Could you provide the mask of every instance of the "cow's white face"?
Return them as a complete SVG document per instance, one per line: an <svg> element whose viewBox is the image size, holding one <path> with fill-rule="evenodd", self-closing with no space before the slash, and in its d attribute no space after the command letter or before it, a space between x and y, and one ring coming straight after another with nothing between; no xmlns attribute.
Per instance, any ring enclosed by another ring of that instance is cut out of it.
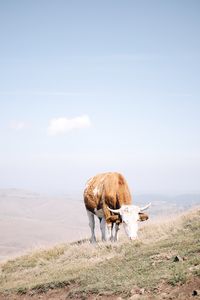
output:
<svg viewBox="0 0 200 300"><path fill-rule="evenodd" d="M140 209L138 206L130 205L123 205L120 209L120 216L121 216L124 228L127 235L130 239L134 239L137 238L138 227L139 215Z"/></svg>
<svg viewBox="0 0 200 300"><path fill-rule="evenodd" d="M149 204L143 207L141 207L133 205L123 205L118 209L111 209L108 207L109 210L114 213L120 214L124 227L126 233L130 239L134 239L137 238L138 226L138 221L140 221L140 214L145 210L150 207L151 203L149 203ZM149 219L148 218L147 214L144 219L141 221Z"/></svg>
<svg viewBox="0 0 200 300"><path fill-rule="evenodd" d="M135 240L133 239L137 238L138 226L138 221L140 221L140 214L145 210L151 206L151 203L150 203L143 207L141 207L134 205L123 205L118 209L112 209L108 207L108 209L112 212L119 214L120 214L124 227L126 233L131 240ZM145 216L147 217L143 220L147 220L149 216Z"/></svg>

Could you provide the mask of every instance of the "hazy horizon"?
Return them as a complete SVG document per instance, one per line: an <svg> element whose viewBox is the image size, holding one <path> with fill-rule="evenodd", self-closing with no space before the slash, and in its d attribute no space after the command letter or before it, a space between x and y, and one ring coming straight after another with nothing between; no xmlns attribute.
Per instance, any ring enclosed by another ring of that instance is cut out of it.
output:
<svg viewBox="0 0 200 300"><path fill-rule="evenodd" d="M200 175L200 89L199 84L200 54L200 20L199 16L200 2L196 0L190 1L103 1L99 2L87 1L25 1L0 1L0 33L1 37L0 64L0 188L17 188L46 193L82 193L87 180L98 173L113 171L122 172L134 194L150 193L173 194L200 193L199 179Z"/></svg>

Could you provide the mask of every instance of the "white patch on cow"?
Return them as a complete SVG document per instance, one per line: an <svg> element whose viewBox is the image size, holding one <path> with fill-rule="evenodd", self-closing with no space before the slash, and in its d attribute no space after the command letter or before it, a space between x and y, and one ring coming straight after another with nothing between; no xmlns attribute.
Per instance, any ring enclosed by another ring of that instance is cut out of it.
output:
<svg viewBox="0 0 200 300"><path fill-rule="evenodd" d="M98 187L95 187L93 191L94 196L98 195L99 190Z"/></svg>

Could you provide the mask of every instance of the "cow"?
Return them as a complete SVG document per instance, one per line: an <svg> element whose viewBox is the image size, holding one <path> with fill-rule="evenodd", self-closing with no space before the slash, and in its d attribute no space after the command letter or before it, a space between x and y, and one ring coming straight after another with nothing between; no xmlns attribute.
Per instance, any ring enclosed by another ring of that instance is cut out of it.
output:
<svg viewBox="0 0 200 300"><path fill-rule="evenodd" d="M132 240L137 238L138 225L138 221L144 221L148 219L148 215L142 212L145 210L152 204L150 203L144 207L140 207L132 204L132 200L128 185L124 177L120 173L114 172L109 172L96 175L87 181L86 186L84 192L84 201L89 220L89 225L91 229L91 243L96 242L95 231L95 214L99 219L100 223L100 227L102 235L102 240L105 241L109 240L113 241L117 241L118 235L119 226L122 222L126 233L128 237Z"/></svg>

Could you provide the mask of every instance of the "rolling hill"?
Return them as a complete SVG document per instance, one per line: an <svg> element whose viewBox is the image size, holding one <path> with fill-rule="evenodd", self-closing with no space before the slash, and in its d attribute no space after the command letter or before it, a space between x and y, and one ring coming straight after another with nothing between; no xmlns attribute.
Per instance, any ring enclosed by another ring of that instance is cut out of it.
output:
<svg viewBox="0 0 200 300"><path fill-rule="evenodd" d="M28 250L37 248L43 246L51 246L59 243L70 242L86 238L90 235L90 231L88 227L88 221L81 195L73 196L70 195L53 197L18 189L0 189L0 260L4 260L14 256L22 254ZM138 195L134 196L134 203L142 205L152 201L152 206L149 211L150 217L150 221L160 218L162 219L184 211L196 205L200 205L200 195L180 195L175 197L171 197L163 195L156 195L150 194L148 195ZM99 231L98 226L96 226Z"/></svg>
<svg viewBox="0 0 200 300"><path fill-rule="evenodd" d="M59 244L55 247L37 250L0 264L0 299L97 299L139 299L143 300L152 299L177 299L182 300L199 299L200 287L200 208L178 215L161 222L147 223L140 228L138 241L130 242L123 236L119 243L98 243L94 246L87 241L80 241L76 243Z"/></svg>

